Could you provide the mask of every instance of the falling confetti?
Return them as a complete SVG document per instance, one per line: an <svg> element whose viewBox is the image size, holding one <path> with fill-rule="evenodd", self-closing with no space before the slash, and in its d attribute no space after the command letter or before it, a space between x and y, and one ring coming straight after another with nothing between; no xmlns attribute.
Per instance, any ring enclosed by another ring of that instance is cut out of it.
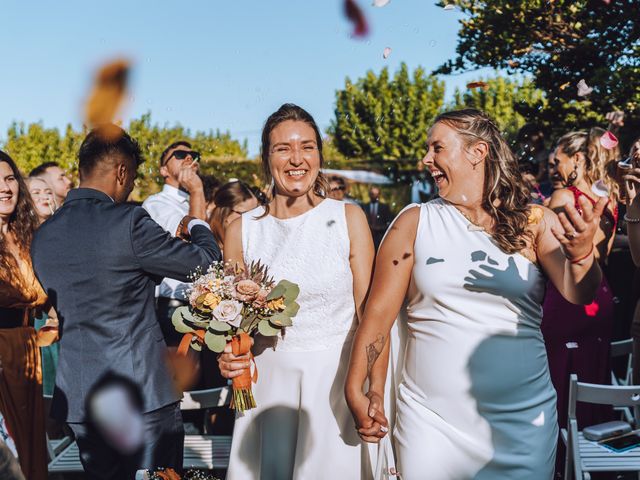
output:
<svg viewBox="0 0 640 480"><path fill-rule="evenodd" d="M618 144L618 140L615 135L608 131L606 131L600 138L600 144L603 148L607 149L611 149L615 148Z"/></svg>
<svg viewBox="0 0 640 480"><path fill-rule="evenodd" d="M562 91L564 90L571 85L571 82L567 82L565 83L561 85L560 85L559 89Z"/></svg>
<svg viewBox="0 0 640 480"><path fill-rule="evenodd" d="M489 86L486 82L482 81L478 81L474 82L471 82L466 85L468 89L480 88L484 90L488 90Z"/></svg>
<svg viewBox="0 0 640 480"><path fill-rule="evenodd" d="M390 2L390 0L373 0L373 1L372 5L375 7L383 7L389 4Z"/></svg>
<svg viewBox="0 0 640 480"><path fill-rule="evenodd" d="M388 58L392 51L393 50L389 47L386 47L383 52L383 58L386 59Z"/></svg>
<svg viewBox="0 0 640 480"><path fill-rule="evenodd" d="M356 0L345 0L344 6L344 10L346 17L352 22L354 30L353 31L353 37L364 37L369 33L369 28L365 17L362 11L355 1Z"/></svg>
<svg viewBox="0 0 640 480"><path fill-rule="evenodd" d="M578 91L577 95L581 97L589 95L593 90L593 88L588 86L583 78L577 84Z"/></svg>
<svg viewBox="0 0 640 480"><path fill-rule="evenodd" d="M603 180L598 180L592 185L591 189L594 194L599 197L601 197L608 198L610 193L608 188L604 182Z"/></svg>
<svg viewBox="0 0 640 480"><path fill-rule="evenodd" d="M444 9L445 10L449 10L447 11L453 10L455 9L455 5L453 4L448 4L443 7Z"/></svg>
<svg viewBox="0 0 640 480"><path fill-rule="evenodd" d="M123 59L119 59L103 66L97 74L93 88L85 107L86 123L91 129L102 125L113 123L120 107L125 98L129 68L129 62ZM108 134L116 131L109 129L103 129L103 132Z"/></svg>

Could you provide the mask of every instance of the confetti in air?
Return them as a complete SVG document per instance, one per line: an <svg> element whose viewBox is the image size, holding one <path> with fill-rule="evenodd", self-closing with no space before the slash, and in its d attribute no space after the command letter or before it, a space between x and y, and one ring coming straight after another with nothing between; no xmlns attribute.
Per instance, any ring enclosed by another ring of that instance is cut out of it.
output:
<svg viewBox="0 0 640 480"><path fill-rule="evenodd" d="M608 149L614 149L618 144L618 140L615 135L608 131L606 131L600 138L600 144L603 148Z"/></svg>
<svg viewBox="0 0 640 480"><path fill-rule="evenodd" d="M389 47L386 47L383 52L383 58L386 59L388 58L392 51L393 50Z"/></svg>
<svg viewBox="0 0 640 480"><path fill-rule="evenodd" d="M389 4L390 2L390 0L373 0L373 1L372 5L375 7L383 7Z"/></svg>
<svg viewBox="0 0 640 480"><path fill-rule="evenodd" d="M369 29L368 24L364 15L362 11L355 1L356 0L345 0L344 6L344 10L345 14L350 21L353 25L353 31L352 35L355 37L365 37L369 33Z"/></svg>
<svg viewBox="0 0 640 480"><path fill-rule="evenodd" d="M474 82L471 82L466 85L468 89L480 88L484 90L488 90L489 86L486 82L482 81L478 81Z"/></svg>
<svg viewBox="0 0 640 480"><path fill-rule="evenodd" d="M584 79L581 79L578 83L577 85L578 91L577 95L581 97L589 95L593 90L593 88L588 86Z"/></svg>
<svg viewBox="0 0 640 480"><path fill-rule="evenodd" d="M85 122L91 128L113 123L118 112L125 98L129 68L129 61L120 59L109 63L100 68L96 76L93 89L86 104L85 113L86 117ZM103 129L103 134L108 134L113 130L107 129Z"/></svg>
<svg viewBox="0 0 640 480"><path fill-rule="evenodd" d="M565 83L561 85L560 85L559 89L562 91L564 90L571 85L571 82L567 82Z"/></svg>
<svg viewBox="0 0 640 480"><path fill-rule="evenodd" d="M453 4L448 4L443 7L443 9L448 11L453 10L455 9L455 5Z"/></svg>

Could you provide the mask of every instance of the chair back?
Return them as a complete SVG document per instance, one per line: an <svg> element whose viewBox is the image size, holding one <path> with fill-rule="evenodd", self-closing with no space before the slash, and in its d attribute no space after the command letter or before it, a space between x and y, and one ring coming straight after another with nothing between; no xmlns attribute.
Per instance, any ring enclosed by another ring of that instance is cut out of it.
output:
<svg viewBox="0 0 640 480"><path fill-rule="evenodd" d="M610 354L612 358L614 358L627 355L631 355L633 352L633 339L625 339L627 340L615 341L611 343L611 347Z"/></svg>
<svg viewBox="0 0 640 480"><path fill-rule="evenodd" d="M636 423L639 417L640 407L640 386L619 386L603 385L584 383L578 381L577 375L572 374L570 379L569 400L569 419L576 419L576 403L580 402L596 404L611 405L615 407L627 406L634 408L634 414Z"/></svg>
<svg viewBox="0 0 640 480"><path fill-rule="evenodd" d="M229 386L228 386L211 389L191 391L184 392L180 405L180 410L199 410L217 407L221 407L229 404L231 397L231 391Z"/></svg>

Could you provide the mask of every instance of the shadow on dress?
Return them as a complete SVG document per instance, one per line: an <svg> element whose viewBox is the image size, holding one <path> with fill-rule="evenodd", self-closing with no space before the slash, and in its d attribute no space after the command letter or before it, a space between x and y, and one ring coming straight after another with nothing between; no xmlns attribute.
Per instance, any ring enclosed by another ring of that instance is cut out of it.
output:
<svg viewBox="0 0 640 480"><path fill-rule="evenodd" d="M476 262L488 260L489 265L483 264L469 271L464 288L474 292L500 296L506 299L517 314L517 325L512 334L501 334L489 336L480 343L469 357L467 366L471 382L470 393L475 400L478 414L489 423L494 456L473 478L480 480L491 480L497 478L507 478L536 480L551 477L553 470L557 432L557 422L555 404L555 392L551 386L547 365L546 352L538 326L530 324L527 319L537 317L524 314L525 310L532 308L530 304L523 301L522 294L530 288L530 282L535 274L535 266L529 263L527 279L521 277L513 257L509 258L507 268L502 270L482 251L472 253L472 260Z"/></svg>
<svg viewBox="0 0 640 480"><path fill-rule="evenodd" d="M294 465L300 467L303 463L308 451L313 447L311 438L308 434L310 426L309 415L305 410L298 410L283 406L277 406L265 410L252 419L250 429L259 429L260 435L250 434L244 435L239 452L239 458L247 465L251 467L255 464L255 455L266 454L260 460L260 478L265 480L294 478ZM289 443L288 439L293 440L293 444ZM262 449L260 444L267 447Z"/></svg>

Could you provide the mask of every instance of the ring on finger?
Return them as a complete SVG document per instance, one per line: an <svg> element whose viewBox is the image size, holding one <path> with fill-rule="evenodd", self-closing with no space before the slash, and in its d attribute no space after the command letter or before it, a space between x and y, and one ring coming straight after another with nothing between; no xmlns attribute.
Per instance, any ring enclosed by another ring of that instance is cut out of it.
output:
<svg viewBox="0 0 640 480"><path fill-rule="evenodd" d="M576 236L576 231L565 232L565 237L569 239L570 240L574 239Z"/></svg>
<svg viewBox="0 0 640 480"><path fill-rule="evenodd" d="M389 431L388 427L386 427L382 425L380 427L380 432L385 433L387 433Z"/></svg>

